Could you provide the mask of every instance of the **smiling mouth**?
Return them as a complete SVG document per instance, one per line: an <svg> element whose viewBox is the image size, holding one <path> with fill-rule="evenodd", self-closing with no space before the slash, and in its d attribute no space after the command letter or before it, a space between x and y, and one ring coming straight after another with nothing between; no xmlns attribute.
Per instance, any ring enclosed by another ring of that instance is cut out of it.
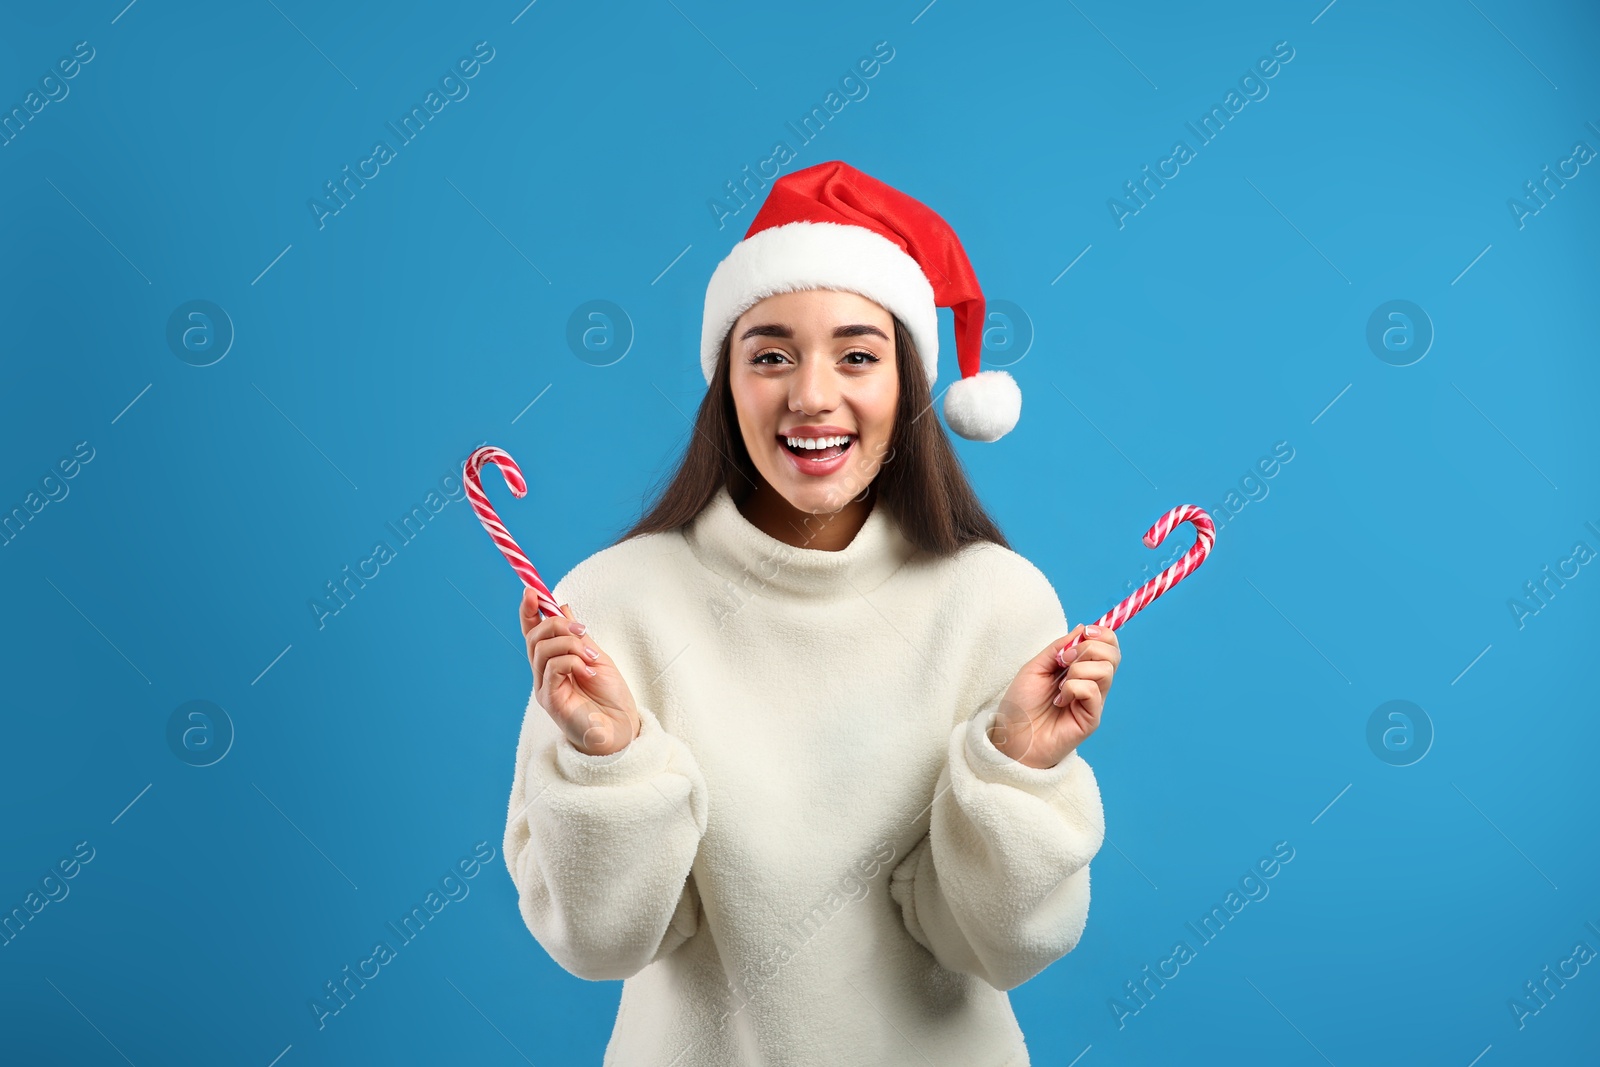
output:
<svg viewBox="0 0 1600 1067"><path fill-rule="evenodd" d="M855 435L851 435L841 444L834 444L826 447L814 448L802 446L798 447L791 445L786 438L780 435L777 439L780 446L800 458L810 460L818 461L836 458L850 449L857 439Z"/></svg>

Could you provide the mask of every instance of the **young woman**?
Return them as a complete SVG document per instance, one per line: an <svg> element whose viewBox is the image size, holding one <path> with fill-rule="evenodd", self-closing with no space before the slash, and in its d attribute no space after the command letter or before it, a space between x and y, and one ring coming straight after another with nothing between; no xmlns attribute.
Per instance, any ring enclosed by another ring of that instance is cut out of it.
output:
<svg viewBox="0 0 1600 1067"><path fill-rule="evenodd" d="M976 498L932 408L938 306L953 307L964 377L948 389L944 414L962 436L992 441L1016 422L1021 396L1004 372L976 370L983 298L944 220L905 195L835 160L778 179L746 237L717 269L708 291L701 360L709 387L681 465L651 510L617 542L576 565L552 590L565 614L541 620L530 591L520 607L534 683L517 750L504 850L528 928L559 965L582 979L625 979L606 1065L905 1064L1024 1067L1029 1055L1006 993L1076 947L1087 920L1090 862L1105 834L1098 784L1077 748L1096 729L1120 654L1114 633L1068 627L1059 600L1042 572L1011 550ZM1087 634L1064 673L1054 656L1081 629Z"/></svg>

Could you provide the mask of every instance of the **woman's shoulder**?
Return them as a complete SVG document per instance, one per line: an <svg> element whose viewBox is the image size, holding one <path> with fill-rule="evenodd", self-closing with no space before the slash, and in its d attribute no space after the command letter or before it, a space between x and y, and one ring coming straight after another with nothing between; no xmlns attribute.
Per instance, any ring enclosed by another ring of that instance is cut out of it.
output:
<svg viewBox="0 0 1600 1067"><path fill-rule="evenodd" d="M1046 574L1030 559L1011 548L992 541L981 540L965 546L951 557L949 563L964 584L988 587L1001 599L1020 594L1058 599L1055 589Z"/></svg>
<svg viewBox="0 0 1600 1067"><path fill-rule="evenodd" d="M647 599L678 570L676 563L689 551L682 532L674 530L648 533L628 538L598 550L571 567L551 589L558 603L572 603L575 615L581 610L594 614Z"/></svg>
<svg viewBox="0 0 1600 1067"><path fill-rule="evenodd" d="M936 587L936 627L949 651L951 672L961 686L957 705L968 710L1004 691L1022 665L1069 631L1062 603L1047 575L1033 561L1013 549L994 542L982 541L968 545L934 564L947 569Z"/></svg>
<svg viewBox="0 0 1600 1067"><path fill-rule="evenodd" d="M1055 631L1065 624L1065 614L1061 597L1045 572L1030 559L1009 547L987 540L971 543L937 564L949 569L950 577L946 590L963 606L964 613L984 619L984 630L999 632L1018 628L1031 634L1044 630Z"/></svg>

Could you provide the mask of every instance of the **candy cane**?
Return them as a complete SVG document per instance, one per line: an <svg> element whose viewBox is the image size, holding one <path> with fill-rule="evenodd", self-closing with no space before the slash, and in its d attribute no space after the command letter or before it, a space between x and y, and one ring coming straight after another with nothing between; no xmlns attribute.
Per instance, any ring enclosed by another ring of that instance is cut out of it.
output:
<svg viewBox="0 0 1600 1067"><path fill-rule="evenodd" d="M1197 539L1179 560L1145 583L1098 620L1093 625L1114 630L1194 571L1206 557L1214 544L1215 532L1213 521L1203 509L1193 505L1179 505L1160 517L1142 538L1144 544L1151 549L1158 547L1179 523L1190 522L1196 527ZM1064 668L1068 665L1059 658L1063 653L1085 638L1081 633L1057 652L1057 665Z"/></svg>
<svg viewBox="0 0 1600 1067"><path fill-rule="evenodd" d="M463 467L463 480L470 503L479 520L496 545L526 586L534 590L542 617L558 616L562 614L551 593L534 567L498 518L481 485L480 467L487 462L496 464L515 497L525 497L527 490L526 481L516 462L504 451L491 445L477 448L469 457Z"/></svg>

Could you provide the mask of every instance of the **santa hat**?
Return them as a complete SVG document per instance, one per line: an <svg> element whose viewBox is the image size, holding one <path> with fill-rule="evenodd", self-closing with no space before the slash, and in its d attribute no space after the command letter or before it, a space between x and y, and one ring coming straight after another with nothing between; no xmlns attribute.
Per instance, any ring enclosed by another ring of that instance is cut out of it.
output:
<svg viewBox="0 0 1600 1067"><path fill-rule="evenodd" d="M717 266L708 285L703 318L701 360L706 382L711 383L722 341L740 315L762 299L783 292L819 288L851 291L874 301L898 317L907 328L923 362L930 385L937 379L938 333L937 307L952 308L961 377L946 390L944 413L951 430L970 440L994 441L1014 428L1020 415L1021 395L1016 381L1004 370L979 370L986 303L967 257L950 225L926 205L841 161L827 161L778 178L743 238Z"/></svg>

